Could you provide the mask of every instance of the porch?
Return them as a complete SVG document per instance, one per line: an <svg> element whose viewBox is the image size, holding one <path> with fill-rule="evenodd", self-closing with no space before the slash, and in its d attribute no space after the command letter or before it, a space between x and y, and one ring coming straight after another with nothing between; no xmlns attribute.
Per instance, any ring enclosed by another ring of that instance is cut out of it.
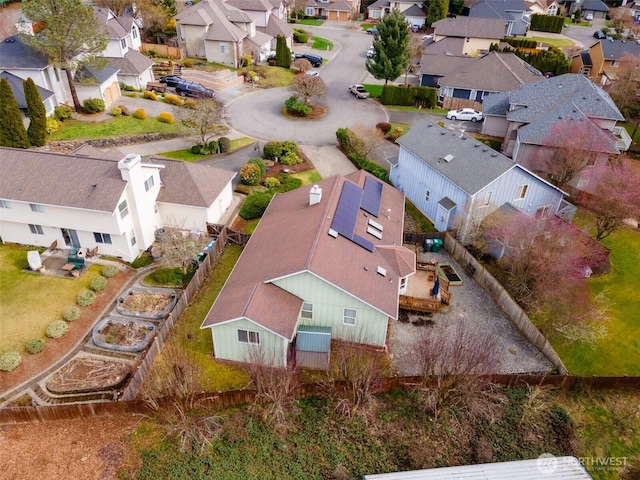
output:
<svg viewBox="0 0 640 480"><path fill-rule="evenodd" d="M449 305L451 300L451 295L449 289L450 284L447 278L439 274L438 263L434 258L428 261L416 260L416 273L408 278L406 292L399 296L399 305L401 309L427 313L438 313L443 305Z"/></svg>

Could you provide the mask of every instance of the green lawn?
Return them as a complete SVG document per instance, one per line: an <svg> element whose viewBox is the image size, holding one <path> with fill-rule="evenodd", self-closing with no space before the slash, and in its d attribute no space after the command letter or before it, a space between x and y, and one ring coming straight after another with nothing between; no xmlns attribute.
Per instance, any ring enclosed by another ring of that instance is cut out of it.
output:
<svg viewBox="0 0 640 480"><path fill-rule="evenodd" d="M526 39L529 40L533 40L537 42L556 47L561 48L566 47L570 47L575 45L574 41L567 38L555 38L540 36L530 36L532 37L527 36Z"/></svg>
<svg viewBox="0 0 640 480"><path fill-rule="evenodd" d="M327 51L329 51L333 49L333 43L327 39L321 37L313 36L312 38L311 36L313 43L312 48Z"/></svg>
<svg viewBox="0 0 640 480"><path fill-rule="evenodd" d="M64 310L76 304L76 297L80 291L88 288L91 279L101 273L101 266L95 265L86 270L79 279L53 277L24 272L23 268L27 267L27 251L36 248L11 244L0 245L0 353L11 351L23 352L26 342L35 338L44 338L46 326L54 320L61 320Z"/></svg>
<svg viewBox="0 0 640 480"><path fill-rule="evenodd" d="M190 162L196 162L213 157L212 155L201 155L192 153L190 149L183 149L160 153L159 155L170 158ZM233 151L256 142L255 139L250 137L240 137L242 138L232 139L230 151Z"/></svg>
<svg viewBox="0 0 640 480"><path fill-rule="evenodd" d="M313 26L320 26L325 22L322 20L311 18L307 19L299 19L295 20L295 24Z"/></svg>
<svg viewBox="0 0 640 480"><path fill-rule="evenodd" d="M180 122L176 122L172 124L163 123L154 118L149 118L142 120L134 118L131 116L121 116L98 122L74 120L74 119L65 120L58 131L46 138L50 141L92 139L102 138L114 136L153 133L182 133L186 132L186 127Z"/></svg>
<svg viewBox="0 0 640 480"><path fill-rule="evenodd" d="M602 243L611 249L610 258L612 269L609 274L589 279L592 297L604 291L610 302L610 320L607 324L608 335L593 347L579 343L568 345L559 344L554 346L570 372L577 375L626 375L635 376L640 375L640 294L640 232L629 228L623 228L604 239Z"/></svg>
<svg viewBox="0 0 640 480"><path fill-rule="evenodd" d="M292 174L291 173L291 177L298 178L302 181L302 185L308 185L313 184L323 179L318 172L314 169L308 171Z"/></svg>
<svg viewBox="0 0 640 480"><path fill-rule="evenodd" d="M193 353L195 359L203 367L205 382L203 389L210 392L241 389L250 381L243 369L220 364L212 360L212 338L210 329L201 330L200 326L240 255L242 250L240 246L228 245L225 249L218 264L213 268L208 278L199 291L191 301L174 328L168 342L176 342ZM157 361L162 361L162 354Z"/></svg>
<svg viewBox="0 0 640 480"><path fill-rule="evenodd" d="M364 84L365 89L369 92L371 97L374 98L380 97L381 93L382 93L383 85L375 84Z"/></svg>

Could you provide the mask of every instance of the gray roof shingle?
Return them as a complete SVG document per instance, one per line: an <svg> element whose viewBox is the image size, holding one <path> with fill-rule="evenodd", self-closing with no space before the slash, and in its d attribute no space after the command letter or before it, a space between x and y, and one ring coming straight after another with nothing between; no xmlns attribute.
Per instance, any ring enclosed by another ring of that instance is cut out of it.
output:
<svg viewBox="0 0 640 480"><path fill-rule="evenodd" d="M109 67L118 70L120 74L129 75L139 75L151 68L154 63L152 60L139 52L135 50L128 50L124 57L124 58L111 57L107 58Z"/></svg>
<svg viewBox="0 0 640 480"><path fill-rule="evenodd" d="M0 43L0 69L45 69L50 63L48 58L23 42L19 36L15 35L7 38Z"/></svg>
<svg viewBox="0 0 640 480"><path fill-rule="evenodd" d="M469 38L484 38L501 40L504 37L506 29L506 21L502 19L461 17L445 18L434 22L432 26L435 30L435 34L439 36L447 36Z"/></svg>
<svg viewBox="0 0 640 480"><path fill-rule="evenodd" d="M24 80L6 71L2 71L0 74L0 78L6 79L12 91L17 104L20 109L27 109L27 104L23 84ZM36 86L42 100L45 101L56 94L37 85Z"/></svg>

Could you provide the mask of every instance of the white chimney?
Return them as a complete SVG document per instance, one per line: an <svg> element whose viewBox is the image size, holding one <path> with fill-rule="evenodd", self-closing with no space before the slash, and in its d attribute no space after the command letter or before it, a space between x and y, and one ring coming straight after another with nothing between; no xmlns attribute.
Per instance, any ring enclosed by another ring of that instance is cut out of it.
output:
<svg viewBox="0 0 640 480"><path fill-rule="evenodd" d="M320 203L322 195L322 188L317 185L313 185L310 191L309 200L309 205L311 206Z"/></svg>

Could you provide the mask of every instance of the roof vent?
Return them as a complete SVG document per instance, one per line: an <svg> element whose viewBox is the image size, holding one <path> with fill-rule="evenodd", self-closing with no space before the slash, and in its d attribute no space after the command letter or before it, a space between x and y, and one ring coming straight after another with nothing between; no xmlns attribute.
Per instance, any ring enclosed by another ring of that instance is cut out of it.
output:
<svg viewBox="0 0 640 480"><path fill-rule="evenodd" d="M485 147L483 148L482 149L483 152L487 152L488 150L489 149Z"/></svg>
<svg viewBox="0 0 640 480"><path fill-rule="evenodd" d="M378 266L377 269L377 273L383 276L383 277L386 276L386 269L380 266Z"/></svg>
<svg viewBox="0 0 640 480"><path fill-rule="evenodd" d="M451 154L449 154L444 157L443 158L444 161L449 162L453 160L454 158L455 157Z"/></svg>
<svg viewBox="0 0 640 480"><path fill-rule="evenodd" d="M477 148L481 145L479 143L475 143L474 146L476 148Z"/></svg>
<svg viewBox="0 0 640 480"><path fill-rule="evenodd" d="M337 238L338 234L338 232L330 228L328 232L328 234L334 238Z"/></svg>
<svg viewBox="0 0 640 480"><path fill-rule="evenodd" d="M309 200L309 205L311 206L320 203L322 195L322 188L317 185L313 185L310 191Z"/></svg>
<svg viewBox="0 0 640 480"><path fill-rule="evenodd" d="M430 123L426 126L429 128L433 126L434 125Z"/></svg>
<svg viewBox="0 0 640 480"><path fill-rule="evenodd" d="M492 153L491 156L492 157L494 158L497 157L498 154L496 153Z"/></svg>
<svg viewBox="0 0 640 480"><path fill-rule="evenodd" d="M445 135L447 133L445 131L441 131L440 133L441 135Z"/></svg>

